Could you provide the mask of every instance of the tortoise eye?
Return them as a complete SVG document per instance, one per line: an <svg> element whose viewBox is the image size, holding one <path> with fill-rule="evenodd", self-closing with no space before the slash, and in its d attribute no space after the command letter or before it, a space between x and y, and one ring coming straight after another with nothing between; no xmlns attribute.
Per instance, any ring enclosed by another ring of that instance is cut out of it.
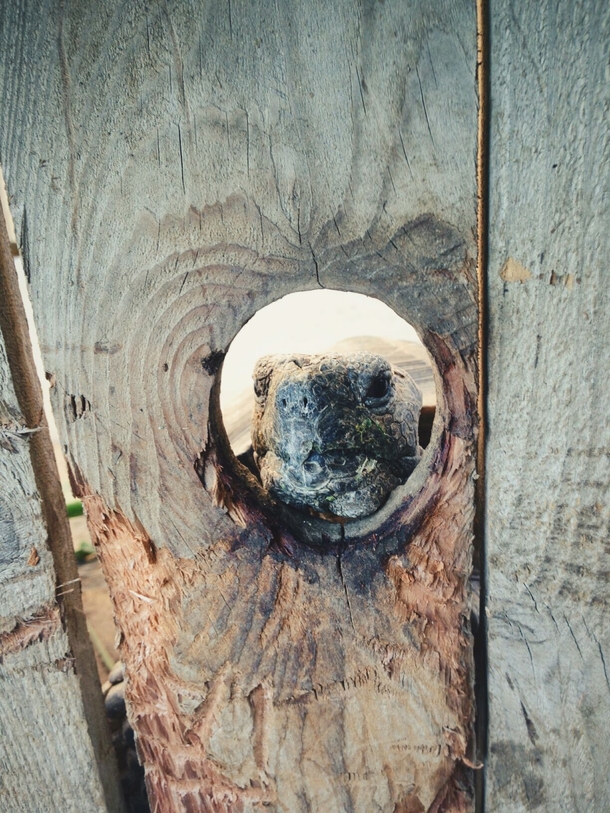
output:
<svg viewBox="0 0 610 813"><path fill-rule="evenodd" d="M388 371L384 371L377 374L370 382L365 394L365 398L376 400L384 398L388 395L390 387L391 373Z"/></svg>

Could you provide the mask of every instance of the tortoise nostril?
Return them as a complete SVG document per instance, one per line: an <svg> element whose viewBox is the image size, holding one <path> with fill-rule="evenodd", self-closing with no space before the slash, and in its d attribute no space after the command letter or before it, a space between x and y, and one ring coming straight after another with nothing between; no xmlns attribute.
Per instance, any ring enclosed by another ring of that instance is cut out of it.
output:
<svg viewBox="0 0 610 813"><path fill-rule="evenodd" d="M303 400L303 406L306 408L308 404L308 400L307 397L304 397Z"/></svg>
<svg viewBox="0 0 610 813"><path fill-rule="evenodd" d="M302 466L305 482L311 485L321 481L326 476L325 472L326 468L325 462L323 457L316 453L311 453L307 459L303 462Z"/></svg>
<svg viewBox="0 0 610 813"><path fill-rule="evenodd" d="M282 405L285 407L287 405L287 401L284 397L282 400Z"/></svg>
<svg viewBox="0 0 610 813"><path fill-rule="evenodd" d="M269 378L268 377L264 378L257 378L254 382L254 391L257 398L261 398L266 397L268 389L269 383Z"/></svg>

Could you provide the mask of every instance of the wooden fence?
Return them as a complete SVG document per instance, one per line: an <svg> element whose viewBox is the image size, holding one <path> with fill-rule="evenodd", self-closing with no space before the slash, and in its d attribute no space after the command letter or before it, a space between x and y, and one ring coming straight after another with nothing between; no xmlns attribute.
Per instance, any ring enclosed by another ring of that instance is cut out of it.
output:
<svg viewBox="0 0 610 813"><path fill-rule="evenodd" d="M355 0L93 2L0 3L0 156L59 428L76 492L83 500L114 604L127 671L127 698L153 811L399 813L566 811L598 813L610 808L610 632L607 623L610 424L607 418L610 300L603 281L609 252L610 9L599 0L560 3ZM222 360L232 339L254 312L287 293L329 287L377 296L416 327L438 373L438 406L432 439L415 473L374 516L343 525L297 513L269 498L228 448L218 402ZM80 598L80 590L6 229L0 226L0 810L9 812L124 811ZM482 572L482 608L476 643L469 622L472 552Z"/></svg>

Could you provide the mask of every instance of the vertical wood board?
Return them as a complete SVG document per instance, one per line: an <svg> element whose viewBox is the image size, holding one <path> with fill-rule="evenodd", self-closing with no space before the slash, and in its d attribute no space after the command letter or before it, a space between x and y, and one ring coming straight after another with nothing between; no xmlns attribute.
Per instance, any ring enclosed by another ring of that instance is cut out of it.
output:
<svg viewBox="0 0 610 813"><path fill-rule="evenodd" d="M607 4L585 1L561 4L516 2L493 5L491 20L491 118L489 312L489 429L487 455L487 515L490 744L486 811L508 813L531 811L602 811L610 807L610 753L606 736L610 717L609 547L610 429L608 407L610 302L607 281L610 208L609 92L610 12Z"/></svg>
<svg viewBox="0 0 610 813"><path fill-rule="evenodd" d="M45 363L56 379L55 404L77 487L83 494L121 626L131 714L153 799L159 810L250 811L265 803L272 811L403 811L471 809L467 764L472 753L472 656L465 595L472 529L476 382L475 181L476 113L474 7L469 3L305 3L48 4L43 10L22 2L2 9L0 79L6 115L0 125L0 151L31 283ZM320 286L375 294L416 326L438 365L440 395L436 434L418 472L374 519L350 526L343 541L327 523L308 522L305 536L328 534L327 555L295 539L294 517L267 504L227 450L215 405L223 355L237 330L262 306L288 293Z"/></svg>
<svg viewBox="0 0 610 813"><path fill-rule="evenodd" d="M54 813L58 810L74 812L106 813L107 807L84 711L81 689L68 636L64 630L56 595L56 577L31 463L29 446L31 434L19 407L12 382L5 346L0 332L0 727L0 809L5 813ZM65 589L78 589L76 584Z"/></svg>

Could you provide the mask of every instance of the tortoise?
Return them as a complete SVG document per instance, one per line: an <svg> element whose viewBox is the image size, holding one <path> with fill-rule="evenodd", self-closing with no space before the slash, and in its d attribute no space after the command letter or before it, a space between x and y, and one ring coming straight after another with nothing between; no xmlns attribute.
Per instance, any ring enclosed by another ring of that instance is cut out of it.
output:
<svg viewBox="0 0 610 813"><path fill-rule="evenodd" d="M239 457L258 476L267 492L280 501L297 509L329 519L348 521L368 516L380 508L393 490L407 479L418 463L429 435L434 409L427 406L422 414L422 393L405 366L409 366L418 377L429 401L433 381L430 365L422 360L423 348L406 341L408 365L392 365L384 355L361 349L375 342L362 337L321 355L289 354L265 356L258 361L253 372L255 401L251 429L252 447Z"/></svg>

